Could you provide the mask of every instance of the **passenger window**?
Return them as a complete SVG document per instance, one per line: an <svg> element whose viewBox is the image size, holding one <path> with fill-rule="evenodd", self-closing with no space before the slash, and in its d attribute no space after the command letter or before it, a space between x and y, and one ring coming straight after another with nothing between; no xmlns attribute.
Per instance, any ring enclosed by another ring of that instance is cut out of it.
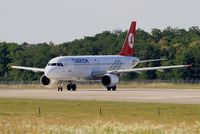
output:
<svg viewBox="0 0 200 134"><path fill-rule="evenodd" d="M49 63L46 65L51 66L63 66L63 64L61 63Z"/></svg>

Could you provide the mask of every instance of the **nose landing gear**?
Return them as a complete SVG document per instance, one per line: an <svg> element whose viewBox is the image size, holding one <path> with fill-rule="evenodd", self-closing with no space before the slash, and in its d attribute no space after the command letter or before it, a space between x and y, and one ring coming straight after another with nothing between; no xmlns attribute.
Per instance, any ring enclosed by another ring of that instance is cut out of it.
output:
<svg viewBox="0 0 200 134"><path fill-rule="evenodd" d="M63 83L62 82L58 82L60 83L58 87L58 91L63 91Z"/></svg>
<svg viewBox="0 0 200 134"><path fill-rule="evenodd" d="M58 87L58 91L63 91L63 87Z"/></svg>

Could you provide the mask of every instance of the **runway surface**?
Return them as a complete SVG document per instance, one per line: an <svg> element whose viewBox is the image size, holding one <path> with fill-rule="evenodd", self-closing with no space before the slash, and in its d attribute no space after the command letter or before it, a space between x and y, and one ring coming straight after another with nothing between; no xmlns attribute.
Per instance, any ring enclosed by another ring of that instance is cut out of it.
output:
<svg viewBox="0 0 200 134"><path fill-rule="evenodd" d="M87 100L108 101L118 101L137 102L141 102L162 103L167 103L188 104L200 104L200 90L184 89L131 89L119 89L116 91L107 91L104 89L96 89L92 90L82 89L75 91L66 91L58 92L57 90L49 89L0 89L0 98L15 98L36 99L45 99L66 100Z"/></svg>

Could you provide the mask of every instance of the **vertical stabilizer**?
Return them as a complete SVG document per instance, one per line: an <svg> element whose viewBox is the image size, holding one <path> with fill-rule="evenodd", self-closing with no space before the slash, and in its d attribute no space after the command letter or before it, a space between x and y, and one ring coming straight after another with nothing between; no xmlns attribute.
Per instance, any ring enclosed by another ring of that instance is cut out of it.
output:
<svg viewBox="0 0 200 134"><path fill-rule="evenodd" d="M134 42L136 31L136 23L134 20L131 24L130 28L127 34L122 48L120 53L119 54L119 55L126 56L133 56L135 53L134 44L135 46Z"/></svg>

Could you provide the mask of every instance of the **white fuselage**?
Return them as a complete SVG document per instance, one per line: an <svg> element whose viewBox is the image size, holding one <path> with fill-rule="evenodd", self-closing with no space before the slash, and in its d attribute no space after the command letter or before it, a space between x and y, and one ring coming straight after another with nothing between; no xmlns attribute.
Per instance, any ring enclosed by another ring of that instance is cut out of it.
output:
<svg viewBox="0 0 200 134"><path fill-rule="evenodd" d="M139 60L137 57L133 57L114 55L107 55L105 56L62 56L51 59L45 68L45 74L48 78L56 80L68 80L87 79L100 79L97 77L99 73L101 76L102 74L106 74L107 71L114 70L129 69L134 67L138 64Z"/></svg>

